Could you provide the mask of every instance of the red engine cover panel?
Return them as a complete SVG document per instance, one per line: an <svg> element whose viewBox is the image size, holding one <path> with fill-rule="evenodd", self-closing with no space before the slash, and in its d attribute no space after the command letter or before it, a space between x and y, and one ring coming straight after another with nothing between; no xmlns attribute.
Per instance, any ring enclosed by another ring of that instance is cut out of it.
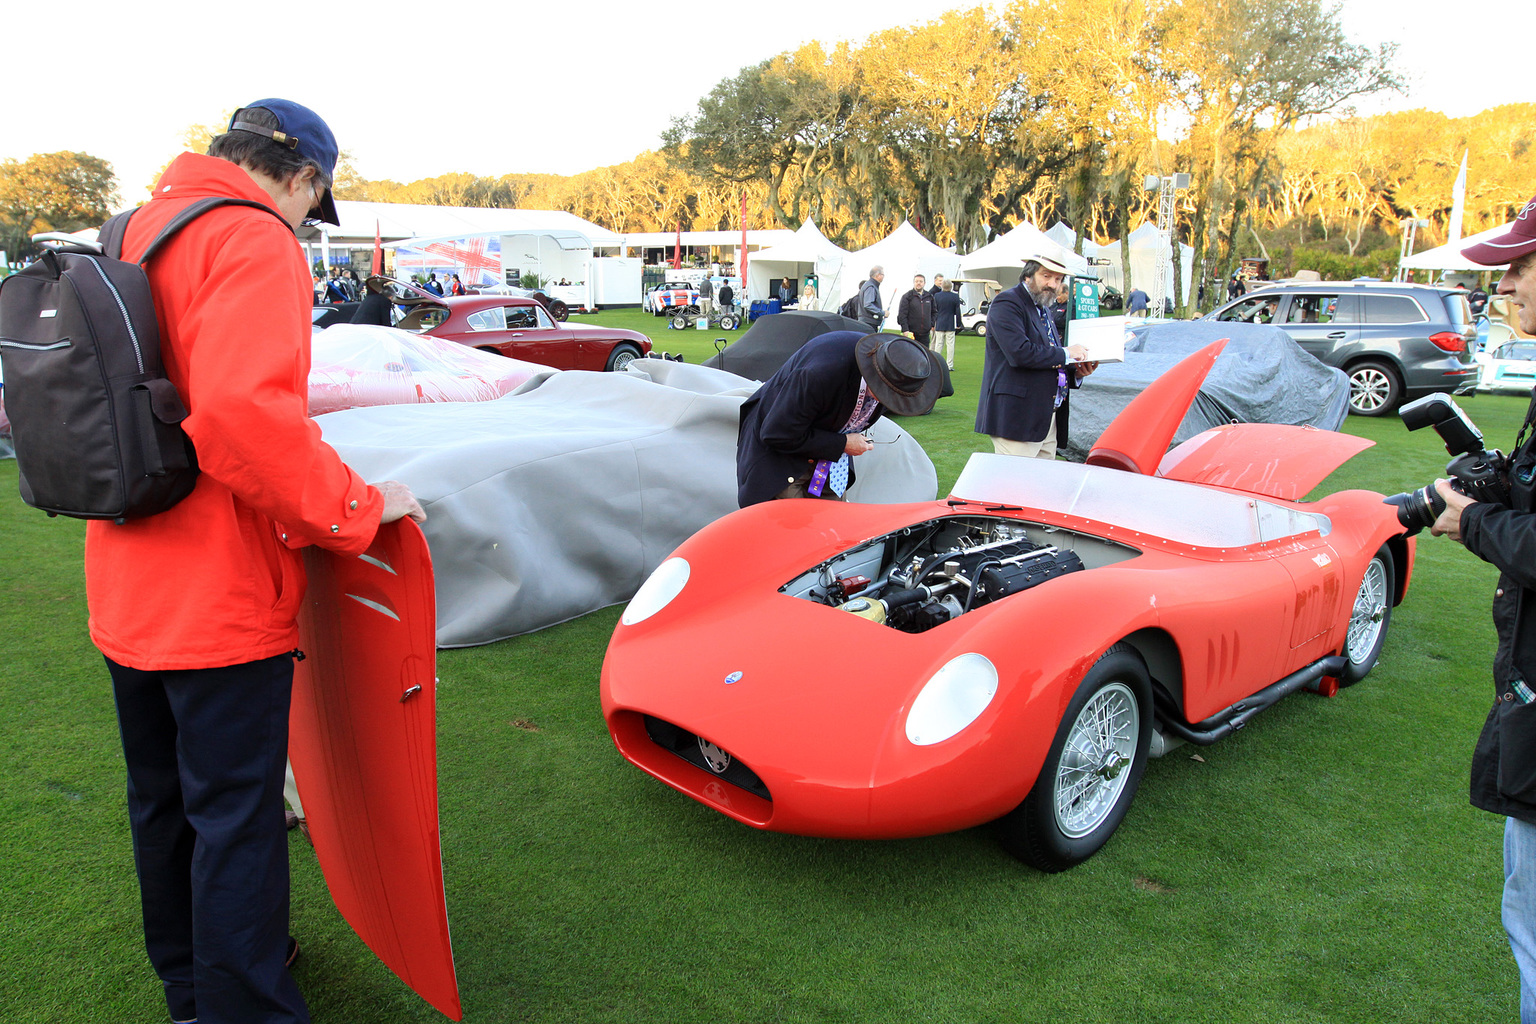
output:
<svg viewBox="0 0 1536 1024"><path fill-rule="evenodd" d="M423 533L412 521L383 525L373 545L362 557L346 558L312 547L305 552L309 586L299 625L306 658L296 666L291 718L290 755L320 865L337 908L369 948L415 992L454 1021L462 1018L447 918L439 834L435 734L435 604L430 557Z"/></svg>

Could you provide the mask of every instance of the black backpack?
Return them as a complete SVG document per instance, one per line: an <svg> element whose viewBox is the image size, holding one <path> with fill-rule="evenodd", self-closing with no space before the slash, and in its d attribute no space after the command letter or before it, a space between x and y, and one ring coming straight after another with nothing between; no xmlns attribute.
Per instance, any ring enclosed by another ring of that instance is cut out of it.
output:
<svg viewBox="0 0 1536 1024"><path fill-rule="evenodd" d="M856 320L863 320L862 290L865 282L860 282L859 288L852 297L845 301L838 309L838 313L845 317Z"/></svg>
<svg viewBox="0 0 1536 1024"><path fill-rule="evenodd" d="M122 237L133 210L110 219L100 231L101 251L82 246L45 251L42 258L0 283L0 356L23 501L52 515L122 521L164 512L192 492L198 471L192 443L179 424L188 414L172 383L164 376L157 319L143 263L186 224L219 205L244 205L279 215L260 202L212 197L192 203L173 218L145 249L138 264L121 260Z"/></svg>

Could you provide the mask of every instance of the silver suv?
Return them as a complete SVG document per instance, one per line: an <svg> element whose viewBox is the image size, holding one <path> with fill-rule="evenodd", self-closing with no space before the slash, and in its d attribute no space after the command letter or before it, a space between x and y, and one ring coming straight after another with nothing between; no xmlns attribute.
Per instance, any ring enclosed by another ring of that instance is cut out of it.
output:
<svg viewBox="0 0 1536 1024"><path fill-rule="evenodd" d="M1405 400L1436 392L1452 392L1475 380L1478 369L1471 356L1477 335L1465 292L1446 287L1386 282L1295 282L1263 286L1221 306L1201 319L1269 323L1286 331L1301 347L1324 363L1345 371L1350 381L1349 411L1374 417L1388 413Z"/></svg>

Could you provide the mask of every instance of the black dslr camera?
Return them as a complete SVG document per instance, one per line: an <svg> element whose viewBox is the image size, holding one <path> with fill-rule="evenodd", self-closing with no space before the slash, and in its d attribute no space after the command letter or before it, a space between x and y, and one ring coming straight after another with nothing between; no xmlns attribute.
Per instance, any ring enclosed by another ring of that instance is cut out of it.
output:
<svg viewBox="0 0 1536 1024"><path fill-rule="evenodd" d="M1436 393L1402 406L1398 413L1410 432L1431 425L1444 442L1451 459L1446 468L1446 475L1453 489L1478 501L1510 505L1506 457L1497 450L1484 450L1482 433L1448 395ZM1420 489L1387 497L1384 502L1396 507L1398 520L1410 536L1432 525L1445 508L1445 502L1432 483Z"/></svg>

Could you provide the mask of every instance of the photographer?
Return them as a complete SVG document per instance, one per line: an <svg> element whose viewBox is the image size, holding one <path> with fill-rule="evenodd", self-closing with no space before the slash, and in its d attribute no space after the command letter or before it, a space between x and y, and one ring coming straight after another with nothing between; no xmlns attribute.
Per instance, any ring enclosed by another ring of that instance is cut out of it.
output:
<svg viewBox="0 0 1536 1024"><path fill-rule="evenodd" d="M1473 500L1439 479L1434 486L1447 505L1430 531L1462 542L1468 550L1501 570L1491 609L1498 639L1494 663L1495 701L1474 750L1470 794L1472 805L1506 817L1502 918L1521 977L1521 1024L1536 1024L1536 696L1529 681L1536 680L1536 481L1536 439L1530 435L1536 409L1536 396L1508 462L1509 506ZM1510 296L1524 331L1536 333L1536 198L1532 198L1506 233L1462 251L1470 261L1487 266L1509 264L1497 287L1498 294Z"/></svg>

